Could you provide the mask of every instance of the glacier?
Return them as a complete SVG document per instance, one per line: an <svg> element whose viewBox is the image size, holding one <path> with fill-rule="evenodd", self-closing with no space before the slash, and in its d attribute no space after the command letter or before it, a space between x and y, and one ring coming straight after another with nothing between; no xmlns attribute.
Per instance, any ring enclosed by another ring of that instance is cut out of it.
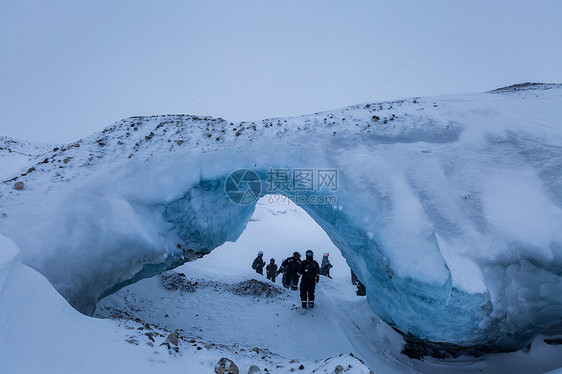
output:
<svg viewBox="0 0 562 374"><path fill-rule="evenodd" d="M41 272L76 309L91 315L100 299L129 284L202 256L227 241L235 241L242 233L255 208L255 200L240 205L231 200L224 188L232 172L244 168L256 174L263 185L256 198L273 192L266 187L272 170L337 170L337 188L277 191L293 199L322 227L366 287L372 311L399 332L417 339L499 351L519 349L542 332L562 333L562 135L562 86L553 84L521 84L485 93L421 98L364 104L298 117L234 123L217 118L182 115L156 115L124 119L98 133L74 143L42 150L27 165L0 183L0 232L13 240L20 249L22 262ZM0 143L2 163L9 166L8 142ZM17 181L25 182L23 191L12 188ZM329 204L311 203L313 197L324 199Z"/></svg>

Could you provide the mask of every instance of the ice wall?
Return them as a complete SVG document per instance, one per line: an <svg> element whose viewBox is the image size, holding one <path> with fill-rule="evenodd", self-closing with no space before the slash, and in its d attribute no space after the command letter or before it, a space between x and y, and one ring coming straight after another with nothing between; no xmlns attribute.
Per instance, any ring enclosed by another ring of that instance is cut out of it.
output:
<svg viewBox="0 0 562 374"><path fill-rule="evenodd" d="M14 239L22 251L22 261L43 273L77 309L91 314L98 299L128 284L193 259L240 235L254 210L254 203L238 205L227 194L224 187L233 171L243 168L253 171L263 183L259 195L278 192L291 197L325 230L367 288L369 304L377 315L402 332L422 339L502 350L519 348L543 330L562 322L562 233L562 177L561 87L548 85L526 90L508 90L492 93L366 104L302 117L243 123L181 115L139 117L123 120L103 132L53 152L48 157L1 185L0 231ZM337 188L274 191L270 186L272 170L309 170L337 170ZM24 191L13 191L14 181L25 181ZM319 197L336 199L328 204L315 203Z"/></svg>

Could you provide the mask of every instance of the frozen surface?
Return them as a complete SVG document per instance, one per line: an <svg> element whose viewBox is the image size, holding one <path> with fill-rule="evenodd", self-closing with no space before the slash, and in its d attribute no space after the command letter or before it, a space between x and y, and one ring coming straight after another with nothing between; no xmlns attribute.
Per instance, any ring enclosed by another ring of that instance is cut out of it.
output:
<svg viewBox="0 0 562 374"><path fill-rule="evenodd" d="M337 197L335 205L299 204L325 231L367 288L369 306L384 321L402 331L427 340L504 349L521 348L543 330L562 322L562 240L559 228L562 224L562 127L562 91L559 85L540 85L480 94L413 99L357 106L307 116L242 123L180 115L127 118L95 135L33 160L33 171L12 174L0 187L0 232L12 238L20 248L23 262L40 271L77 308L90 314L99 299L130 283L177 266L240 236L253 212L254 205L238 206L226 197L223 184L230 173L239 168L253 169L265 182L269 168L332 168L338 170L338 191L319 191L320 195ZM24 191L12 190L14 181L24 181ZM11 165L4 157L2 167Z"/></svg>

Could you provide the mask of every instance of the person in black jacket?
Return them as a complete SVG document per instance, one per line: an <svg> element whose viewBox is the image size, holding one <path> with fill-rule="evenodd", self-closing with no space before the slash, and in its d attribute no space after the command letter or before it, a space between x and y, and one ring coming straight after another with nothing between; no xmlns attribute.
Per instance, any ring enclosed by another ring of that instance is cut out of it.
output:
<svg viewBox="0 0 562 374"><path fill-rule="evenodd" d="M314 308L315 290L316 284L319 280L319 266L318 262L313 259L313 252L310 250L306 250L306 259L301 263L300 267L299 272L302 276L300 286L300 294L301 298L302 308Z"/></svg>
<svg viewBox="0 0 562 374"><path fill-rule="evenodd" d="M278 273L283 273L283 286L286 288L290 288L293 290L298 290L299 273L298 273L301 263L300 257L300 253L294 252L292 257L289 257L283 261L279 270Z"/></svg>
<svg viewBox="0 0 562 374"><path fill-rule="evenodd" d="M253 262L252 267L258 274L263 275L263 268L265 265L265 263L263 259L263 252L261 251L259 251L257 256Z"/></svg>
<svg viewBox="0 0 562 374"><path fill-rule="evenodd" d="M270 262L266 267L266 273L267 279L271 280L274 284L275 282L277 273L277 269L278 267L276 263L275 265L275 259L271 257Z"/></svg>
<svg viewBox="0 0 562 374"><path fill-rule="evenodd" d="M321 264L320 269L320 275L323 275L328 277L331 278L330 274L330 270L333 266L330 262L328 257L329 255L329 253L324 253Z"/></svg>

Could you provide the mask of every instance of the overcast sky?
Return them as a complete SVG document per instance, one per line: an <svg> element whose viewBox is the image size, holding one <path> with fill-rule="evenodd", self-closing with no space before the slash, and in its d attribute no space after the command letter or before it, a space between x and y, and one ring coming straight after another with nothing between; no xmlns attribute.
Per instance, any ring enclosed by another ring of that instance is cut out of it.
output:
<svg viewBox="0 0 562 374"><path fill-rule="evenodd" d="M91 1L1 0L0 5L0 134L28 140L60 143L78 140L127 116L174 113L207 114L231 120L250 120L310 113L363 102L394 73L393 77L373 96L372 101L406 97L484 91L523 81L562 82L562 1L343 1L267 0L245 1ZM168 71L200 104L195 103L158 64Z"/></svg>

